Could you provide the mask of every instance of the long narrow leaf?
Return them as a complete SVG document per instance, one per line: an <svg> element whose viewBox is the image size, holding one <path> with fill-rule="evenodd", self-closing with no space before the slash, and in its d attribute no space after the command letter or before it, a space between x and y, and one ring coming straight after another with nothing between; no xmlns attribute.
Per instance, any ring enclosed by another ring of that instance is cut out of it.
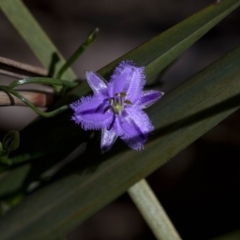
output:
<svg viewBox="0 0 240 240"><path fill-rule="evenodd" d="M223 19L240 5L240 0L225 0L218 4L213 4L188 18L164 32L124 55L109 64L103 68L99 70L100 74L108 78L116 65L123 60L131 60L139 66L145 66L148 80L152 78L161 72L187 49L222 20ZM87 86L82 85L75 88L72 92L72 94L80 96L90 90Z"/></svg>
<svg viewBox="0 0 240 240"><path fill-rule="evenodd" d="M126 59L130 59L134 61L137 65L142 66L147 66L146 71L148 78L152 78L164 69L175 59L206 33L216 25L230 13L240 5L240 0L225 0L218 4L213 4L176 25L147 42L119 58L99 71L103 75L108 75L112 70L121 60Z"/></svg>

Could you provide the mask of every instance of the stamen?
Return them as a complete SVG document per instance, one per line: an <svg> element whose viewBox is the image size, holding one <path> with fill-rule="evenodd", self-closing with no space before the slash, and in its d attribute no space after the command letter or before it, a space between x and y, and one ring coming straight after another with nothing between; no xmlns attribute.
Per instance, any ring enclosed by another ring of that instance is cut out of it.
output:
<svg viewBox="0 0 240 240"><path fill-rule="evenodd" d="M124 105L127 104L132 104L131 101L127 100L125 100L125 98L127 95L127 93L123 92L119 92L121 93L115 93L113 98L109 99L109 102L112 107L112 111L113 110L115 114L117 114L121 113L124 109Z"/></svg>
<svg viewBox="0 0 240 240"><path fill-rule="evenodd" d="M125 100L124 103L131 105L132 105L132 102L129 100Z"/></svg>
<svg viewBox="0 0 240 240"><path fill-rule="evenodd" d="M124 92L122 92L121 91L120 96L125 97L128 95Z"/></svg>

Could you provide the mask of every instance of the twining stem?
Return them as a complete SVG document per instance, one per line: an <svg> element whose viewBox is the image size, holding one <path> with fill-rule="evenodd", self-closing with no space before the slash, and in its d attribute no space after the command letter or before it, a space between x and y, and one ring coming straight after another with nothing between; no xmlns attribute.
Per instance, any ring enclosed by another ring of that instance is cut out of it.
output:
<svg viewBox="0 0 240 240"><path fill-rule="evenodd" d="M10 93L12 95L20 99L28 106L34 111L38 114L43 117L52 117L62 112L67 110L69 107L70 106L66 105L60 107L53 111L49 112L44 112L40 110L27 99L18 92L6 86L0 86L0 91L2 91L8 94Z"/></svg>
<svg viewBox="0 0 240 240"><path fill-rule="evenodd" d="M21 91L16 91L14 88L21 85L36 83L45 84L53 86L62 86L66 89L75 87L79 82L71 82L63 80L51 78L43 77L33 77L31 78L23 79L14 81L8 86L0 86L0 106L4 106L15 105L22 106L26 105L30 107L34 111L41 116L46 117L52 117L64 111L69 108L68 105L63 106L51 112L43 112L36 107L45 107L49 106L49 104L53 102L53 98L54 98L53 94L45 93Z"/></svg>
<svg viewBox="0 0 240 240"><path fill-rule="evenodd" d="M158 200L148 184L144 178L138 182L128 189L128 192L131 198L149 226L158 240L181 240L180 236L174 227L171 221L168 217L165 211Z"/></svg>
<svg viewBox="0 0 240 240"><path fill-rule="evenodd" d="M13 89L14 88L21 85L31 84L35 83L48 85L53 86L62 86L68 88L72 88L76 87L79 83L80 82L72 82L64 80L57 79L44 77L31 77L33 78L29 78L13 81L9 86L9 88Z"/></svg>

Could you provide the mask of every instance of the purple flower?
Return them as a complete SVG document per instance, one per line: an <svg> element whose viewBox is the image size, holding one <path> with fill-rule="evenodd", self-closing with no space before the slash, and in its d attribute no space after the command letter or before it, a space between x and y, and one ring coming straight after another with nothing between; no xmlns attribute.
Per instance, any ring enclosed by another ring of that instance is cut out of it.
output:
<svg viewBox="0 0 240 240"><path fill-rule="evenodd" d="M144 67L137 67L130 61L122 61L115 70L108 84L99 74L92 72L86 72L86 78L90 86L94 93L93 96L83 97L79 100L71 104L70 107L74 110L74 114L72 118L76 123L80 124L86 130L91 130L102 129L101 142L101 148L102 152L108 151L119 136L128 146L136 150L140 150L144 148L143 144L147 141L148 135L154 128L147 115L142 109L146 108L158 100L164 93L155 90L143 91L143 87L145 83Z"/></svg>

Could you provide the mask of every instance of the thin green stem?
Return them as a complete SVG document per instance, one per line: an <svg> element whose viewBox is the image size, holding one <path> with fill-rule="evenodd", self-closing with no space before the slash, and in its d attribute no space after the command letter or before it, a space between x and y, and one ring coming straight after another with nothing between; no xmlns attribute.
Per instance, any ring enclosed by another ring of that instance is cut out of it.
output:
<svg viewBox="0 0 240 240"><path fill-rule="evenodd" d="M12 89L16 87L21 85L37 83L40 84L45 84L53 86L62 86L68 88L72 88L77 86L79 84L76 82L71 82L69 81L52 78L40 77L31 77L33 78L29 78L13 81L9 86L9 88Z"/></svg>
<svg viewBox="0 0 240 240"><path fill-rule="evenodd" d="M58 79L61 79L62 76L65 71L73 64L86 49L95 39L99 31L98 27L91 32L90 33L87 38L85 42L79 46L79 47L68 60L61 68L58 73L57 76Z"/></svg>
<svg viewBox="0 0 240 240"><path fill-rule="evenodd" d="M55 116L60 113L67 110L70 107L67 105L61 106L61 107L53 111L49 112L44 112L40 110L36 107L28 100L16 91L6 86L0 86L0 90L5 91L3 92L9 93L23 101L23 102L39 115L43 117L51 117Z"/></svg>
<svg viewBox="0 0 240 240"><path fill-rule="evenodd" d="M152 190L144 178L138 182L128 189L128 192L133 201L141 213L148 225L151 229L158 240L179 240L181 239L179 235L167 215L165 211L156 197Z"/></svg>

